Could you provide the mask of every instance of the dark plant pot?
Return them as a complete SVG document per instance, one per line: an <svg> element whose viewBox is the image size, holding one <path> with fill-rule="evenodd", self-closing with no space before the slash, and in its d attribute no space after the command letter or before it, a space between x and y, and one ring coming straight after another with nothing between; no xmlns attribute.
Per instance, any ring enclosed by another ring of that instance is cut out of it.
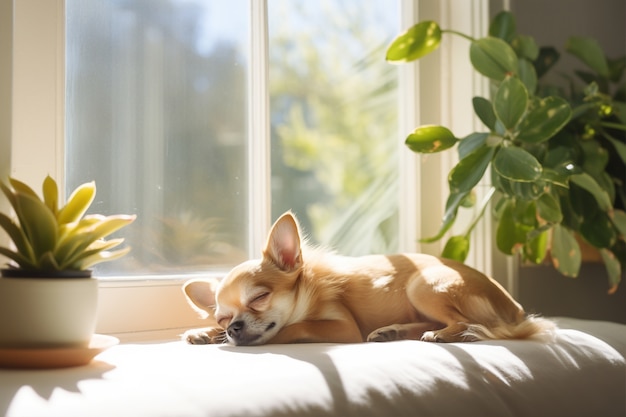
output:
<svg viewBox="0 0 626 417"><path fill-rule="evenodd" d="M91 270L77 270L55 271L49 271L45 272L39 271L31 271L14 268L5 268L0 270L1 277L18 278L46 278L50 279L67 278L89 278L93 275Z"/></svg>

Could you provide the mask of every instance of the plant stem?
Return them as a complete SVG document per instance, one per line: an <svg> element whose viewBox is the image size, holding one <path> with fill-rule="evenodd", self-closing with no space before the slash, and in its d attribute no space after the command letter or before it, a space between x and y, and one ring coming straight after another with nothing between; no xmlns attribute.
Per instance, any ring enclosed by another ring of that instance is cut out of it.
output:
<svg viewBox="0 0 626 417"><path fill-rule="evenodd" d="M457 35L466 39L472 42L476 41L476 39L468 35L461 32L459 32L455 30L444 29L440 32L445 33L447 33Z"/></svg>
<svg viewBox="0 0 626 417"><path fill-rule="evenodd" d="M469 236L477 224L480 219L482 218L487 207L496 190L495 187L491 187L483 199L481 208L478 214L474 218L472 222L468 228L465 234L465 238L469 239Z"/></svg>
<svg viewBox="0 0 626 417"><path fill-rule="evenodd" d="M626 131L626 125L618 124L620 123L604 122L600 122L600 125L604 127L621 130Z"/></svg>

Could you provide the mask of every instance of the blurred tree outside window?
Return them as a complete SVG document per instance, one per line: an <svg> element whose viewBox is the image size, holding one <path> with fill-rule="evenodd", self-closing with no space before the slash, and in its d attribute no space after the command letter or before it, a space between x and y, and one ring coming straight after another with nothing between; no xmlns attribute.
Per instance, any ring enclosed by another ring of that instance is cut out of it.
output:
<svg viewBox="0 0 626 417"><path fill-rule="evenodd" d="M251 21L249 0L66 0L66 190L92 179L98 184L93 210L102 213L138 213L138 219L123 235L134 250L124 260L99 266L98 275L124 276L189 273L225 269L251 256L249 237L249 188L249 142L257 139L248 121ZM325 245L347 255L397 251L398 219L398 128L397 69L384 61L385 48L398 31L398 4L389 0L268 0L269 77L271 141L271 195L272 219L290 208L298 215L312 243Z"/></svg>

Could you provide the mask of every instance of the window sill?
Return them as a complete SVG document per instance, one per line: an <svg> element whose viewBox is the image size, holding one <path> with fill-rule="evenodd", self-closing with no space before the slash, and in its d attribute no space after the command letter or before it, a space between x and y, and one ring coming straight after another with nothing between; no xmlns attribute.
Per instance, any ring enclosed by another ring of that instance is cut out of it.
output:
<svg viewBox="0 0 626 417"><path fill-rule="evenodd" d="M119 338L121 342L136 342L174 340L178 339L183 332L191 328L207 326L208 322L200 317L188 304L182 290L182 286L187 278L161 277L150 277L145 279L102 279L100 283L98 318L96 333L112 335Z"/></svg>

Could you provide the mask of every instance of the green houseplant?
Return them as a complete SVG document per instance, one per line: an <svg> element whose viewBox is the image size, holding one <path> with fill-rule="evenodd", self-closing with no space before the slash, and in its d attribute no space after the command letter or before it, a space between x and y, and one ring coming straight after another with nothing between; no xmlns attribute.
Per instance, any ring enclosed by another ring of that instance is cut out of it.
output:
<svg viewBox="0 0 626 417"><path fill-rule="evenodd" d="M122 238L104 240L111 234L134 221L135 215L85 215L95 196L95 182L85 183L75 189L64 205L60 205L58 186L48 175L43 182L43 198L39 197L35 191L23 182L12 178L0 187L15 213L14 217L0 212L0 227L6 232L14 247L0 247L0 253L10 260L6 268L1 269L0 288L0 346L15 346L20 347L82 345L88 343L94 331L97 309L98 285L89 268L98 263L119 258L127 254L131 247L113 250L123 242Z"/></svg>
<svg viewBox="0 0 626 417"><path fill-rule="evenodd" d="M533 37L517 34L514 15L503 11L491 22L488 36L477 39L455 31L442 29L434 20L420 22L396 37L387 50L387 61L394 63L414 61L436 50L445 34L465 37L469 42L469 57L474 69L491 80L491 97L473 97L472 109L485 126L484 131L473 133L464 138L457 138L447 127L430 125L417 127L406 139L406 144L413 152L426 153L446 151L456 146L459 161L449 173L448 180L450 189L441 226L437 234L422 241L435 241L443 238L456 220L459 209L473 204L473 189L487 175L492 188L463 235L448 237L441 256L464 261L469 251L469 236L490 203L497 222L496 241L499 250L507 254L518 254L527 262L540 263L549 258L556 269L565 276L578 276L581 260L580 240L597 248L605 264L609 278L609 294L617 290L626 261L626 177L626 87L622 78L626 65L626 57L609 60L594 39L571 36L564 48L585 64L586 69L565 76L566 86L547 85L540 79L558 60L559 52L553 47L538 47Z"/></svg>

